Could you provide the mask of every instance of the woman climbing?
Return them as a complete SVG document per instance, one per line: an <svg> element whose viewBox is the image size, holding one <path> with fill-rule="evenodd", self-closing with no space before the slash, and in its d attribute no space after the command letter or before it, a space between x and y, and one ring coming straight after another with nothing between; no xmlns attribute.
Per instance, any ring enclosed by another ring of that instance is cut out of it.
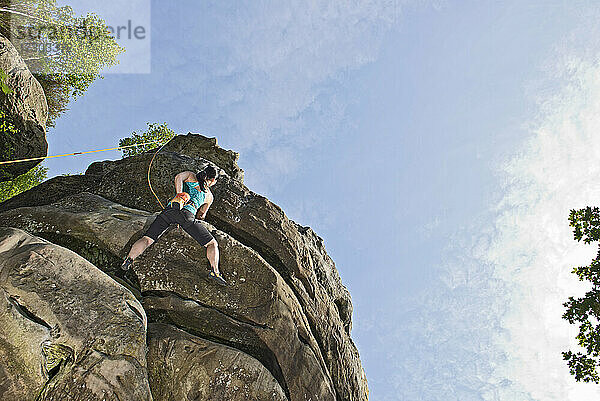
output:
<svg viewBox="0 0 600 401"><path fill-rule="evenodd" d="M217 242L208 230L195 218L197 213L201 220L205 218L208 209L212 203L214 198L209 188L215 184L217 179L217 172L214 167L209 166L196 174L190 171L182 172L176 175L175 180L176 197L168 203L166 208L159 214L143 236L134 243L128 255L121 266L122 270L128 270L133 261L160 237L171 224L179 224L189 235L206 248L207 256L212 269L208 276L220 285L228 285L219 272L219 252Z"/></svg>

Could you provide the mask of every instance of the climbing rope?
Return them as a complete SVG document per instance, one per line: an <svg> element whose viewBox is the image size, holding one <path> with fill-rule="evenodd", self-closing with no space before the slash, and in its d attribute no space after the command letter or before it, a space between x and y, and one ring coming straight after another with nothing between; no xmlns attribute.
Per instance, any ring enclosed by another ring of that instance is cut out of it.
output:
<svg viewBox="0 0 600 401"><path fill-rule="evenodd" d="M166 142L154 153L154 154L150 162L148 167L147 178L149 187L153 195L154 195L162 209L164 209L164 207L160 200L154 191L151 185L150 175L151 167L153 161L156 156L160 151L166 145L170 142L170 140Z"/></svg>
<svg viewBox="0 0 600 401"><path fill-rule="evenodd" d="M4 161L0 161L0 165L17 163L30 161L43 160L53 158L85 154L113 150L118 150L132 147L137 146L141 146L151 144L159 143L159 141L151 141L147 142L135 144L117 147L95 150L56 155L30 158L14 160ZM163 210L165 208L151 186L150 173L151 166L153 161L156 156L164 146L170 142L170 140L159 147L159 148L154 154L149 164L147 176L150 189L160 205Z"/></svg>
<svg viewBox="0 0 600 401"><path fill-rule="evenodd" d="M39 160L76 155L86 154L105 151L122 149L136 146L140 146L159 142L157 141L151 141L149 142L142 143L131 145L123 146L112 148L103 149L88 151L71 153L58 155L30 158L14 160L4 161L0 161L0 165L5 164L9 164L23 162Z"/></svg>

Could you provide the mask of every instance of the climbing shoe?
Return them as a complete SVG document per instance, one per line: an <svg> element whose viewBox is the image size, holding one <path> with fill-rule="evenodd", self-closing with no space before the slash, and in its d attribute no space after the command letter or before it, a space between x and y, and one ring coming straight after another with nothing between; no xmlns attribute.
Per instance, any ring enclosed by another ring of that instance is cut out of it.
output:
<svg viewBox="0 0 600 401"><path fill-rule="evenodd" d="M214 272L215 271L210 271L208 277L217 283L222 286L227 286L228 284L221 275Z"/></svg>
<svg viewBox="0 0 600 401"><path fill-rule="evenodd" d="M121 266L121 269L127 271L125 270L129 270L130 267L133 262L133 261L130 257L126 257Z"/></svg>

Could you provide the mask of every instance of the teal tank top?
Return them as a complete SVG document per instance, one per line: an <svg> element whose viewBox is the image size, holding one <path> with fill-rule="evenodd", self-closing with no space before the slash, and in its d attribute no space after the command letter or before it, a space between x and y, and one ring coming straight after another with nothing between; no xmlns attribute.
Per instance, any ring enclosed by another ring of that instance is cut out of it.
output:
<svg viewBox="0 0 600 401"><path fill-rule="evenodd" d="M194 214L195 217L198 208L204 203L205 197L205 192L199 190L199 182L183 182L183 192L190 194L190 200L183 208L188 210Z"/></svg>

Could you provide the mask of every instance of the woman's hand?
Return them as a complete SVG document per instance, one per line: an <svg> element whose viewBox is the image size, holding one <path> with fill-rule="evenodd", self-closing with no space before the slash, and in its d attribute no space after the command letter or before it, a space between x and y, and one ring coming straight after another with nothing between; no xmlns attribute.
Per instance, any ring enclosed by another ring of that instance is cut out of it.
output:
<svg viewBox="0 0 600 401"><path fill-rule="evenodd" d="M198 210L197 215L198 219L204 220L205 219L208 208L208 206L205 202Z"/></svg>
<svg viewBox="0 0 600 401"><path fill-rule="evenodd" d="M202 219L204 219L206 215L208 210L212 203L214 199L214 198L211 192L207 188L207 195L205 199L205 203L201 206L202 214Z"/></svg>

